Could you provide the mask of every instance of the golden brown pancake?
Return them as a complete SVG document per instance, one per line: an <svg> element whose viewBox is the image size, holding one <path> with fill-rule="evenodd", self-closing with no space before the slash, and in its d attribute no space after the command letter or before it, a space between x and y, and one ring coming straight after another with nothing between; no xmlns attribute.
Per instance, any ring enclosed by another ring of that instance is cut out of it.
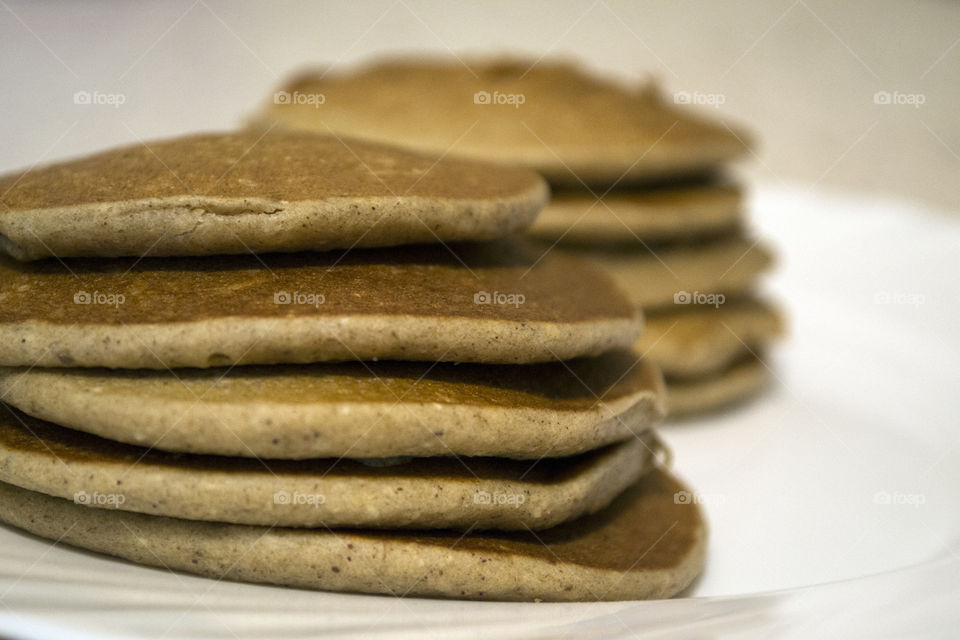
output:
<svg viewBox="0 0 960 640"><path fill-rule="evenodd" d="M169 259L95 259L22 263L0 258L0 366L165 368L381 359L507 363L543 362L597 354L633 343L639 331L638 313L606 275L572 259L553 254L541 260L540 252L512 242L465 245L416 245L382 250Z"/></svg>
<svg viewBox="0 0 960 640"><path fill-rule="evenodd" d="M531 236L549 242L560 241L570 244L596 245L640 241L651 243L735 233L742 223L742 192L737 186L686 185L681 186L631 191L617 191L604 195L602 190L595 196L588 192L580 191L556 193L528 231Z"/></svg>
<svg viewBox="0 0 960 640"><path fill-rule="evenodd" d="M702 304L714 304L721 299L705 298L713 294L722 294L727 298L744 295L754 288L760 276L772 267L773 254L764 244L738 234L705 240L652 245L637 241L615 245L611 244L588 246L558 244L551 249L552 244L542 243L541 255L552 255L559 252L588 261L603 268L646 313Z"/></svg>
<svg viewBox="0 0 960 640"><path fill-rule="evenodd" d="M545 531L512 533L423 531L315 530L200 522L90 507L0 483L0 519L39 536L147 565L199 574L210 578L286 585L300 588L400 595L499 600L597 601L666 598L683 590L702 569L706 546L706 527L695 501L688 500L689 490L665 471L652 471L602 511Z"/></svg>
<svg viewBox="0 0 960 640"><path fill-rule="evenodd" d="M749 354L720 371L702 376L670 378L667 382L669 413L671 418L691 417L731 407L757 395L766 388L770 381L770 372L767 367L757 356Z"/></svg>
<svg viewBox="0 0 960 640"><path fill-rule="evenodd" d="M692 377L705 375L722 370L737 360L753 352L763 351L765 346L784 335L784 319L776 307L756 298L749 297L728 300L718 307L706 305L677 305L675 309L666 308L647 315L643 334L634 348L656 363L668 378Z"/></svg>
<svg viewBox="0 0 960 640"><path fill-rule="evenodd" d="M84 369L0 368L0 399L34 416L109 439L171 451L247 457L298 459L332 456L371 457L461 455L530 459L571 455L630 437L658 422L666 412L662 379L656 367L628 352L612 352L599 357L533 365L492 365L398 362L255 366L167 371Z"/></svg>
<svg viewBox="0 0 960 640"><path fill-rule="evenodd" d="M699 117L663 98L655 87L647 85L626 86L595 75L578 66L560 61L526 59L478 60L409 59L384 61L348 71L306 72L286 83L256 118L254 125L347 135L393 143L435 153L450 153L532 167L553 183L606 185L623 178L629 182L702 172L745 153L745 135Z"/></svg>
<svg viewBox="0 0 960 640"><path fill-rule="evenodd" d="M382 145L327 135L273 132L263 133L200 134L110 149L91 156L0 177L0 249L21 260L47 257L240 254L389 246L421 242L484 240L502 237L530 224L548 198L545 182L531 171L457 159L419 154Z"/></svg>
<svg viewBox="0 0 960 640"><path fill-rule="evenodd" d="M275 526L328 527L503 529L542 529L602 508L651 468L661 447L653 434L641 432L625 441L573 457L554 457L533 461L462 457L410 458L362 462L335 458L295 461L173 454L119 443L44 422L0 404L0 481L92 506L189 519Z"/></svg>

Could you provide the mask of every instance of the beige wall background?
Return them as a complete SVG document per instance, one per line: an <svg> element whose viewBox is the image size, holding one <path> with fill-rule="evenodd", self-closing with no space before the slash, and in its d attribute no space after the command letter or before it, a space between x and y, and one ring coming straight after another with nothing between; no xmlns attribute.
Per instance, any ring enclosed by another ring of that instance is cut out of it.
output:
<svg viewBox="0 0 960 640"><path fill-rule="evenodd" d="M414 0L252 3L200 0L154 4L103 2L63 3L2 1L0 11L0 170L11 170L120 143L189 131L233 127L291 71L310 64L351 64L373 55L422 50L458 56L502 51L579 57L591 67L631 82L655 75L668 92L685 92L720 118L751 127L762 144L744 168L754 180L889 193L960 209L960 3L946 0L834 2L815 0L736 1L435 2ZM74 104L78 90L106 96L104 104ZM878 91L891 100L874 100Z"/></svg>

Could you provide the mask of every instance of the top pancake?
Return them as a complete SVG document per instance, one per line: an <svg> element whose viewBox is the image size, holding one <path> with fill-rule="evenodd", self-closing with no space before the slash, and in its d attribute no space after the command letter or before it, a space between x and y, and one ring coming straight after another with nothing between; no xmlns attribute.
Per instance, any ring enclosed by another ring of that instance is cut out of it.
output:
<svg viewBox="0 0 960 640"><path fill-rule="evenodd" d="M320 134L271 133L201 134L111 149L98 154L0 178L0 249L23 261L45 257L197 255L391 246L408 243L494 239L529 225L547 200L548 191L543 179L528 170L410 152L382 145Z"/></svg>
<svg viewBox="0 0 960 640"><path fill-rule="evenodd" d="M618 179L641 180L701 172L744 153L744 135L699 118L664 101L653 86L626 87L592 75L577 66L559 61L516 60L493 61L417 60L386 61L348 72L308 72L288 82L257 118L254 124L343 134L395 143L438 153L452 152L484 159L523 164L537 170L556 184L607 184Z"/></svg>
<svg viewBox="0 0 960 640"><path fill-rule="evenodd" d="M336 252L170 259L94 259L21 263L0 257L0 364L14 366L144 368L163 368L389 359L517 364L567 359L630 346L640 333L639 313L610 279L589 265L556 252L543 253L520 242L503 241L460 245L413 245L389 249Z"/></svg>

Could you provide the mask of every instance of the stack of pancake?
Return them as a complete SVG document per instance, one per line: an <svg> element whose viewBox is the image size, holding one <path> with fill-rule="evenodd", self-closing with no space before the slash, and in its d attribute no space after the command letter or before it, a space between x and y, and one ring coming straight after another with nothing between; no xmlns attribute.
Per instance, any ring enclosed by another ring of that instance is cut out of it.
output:
<svg viewBox="0 0 960 640"><path fill-rule="evenodd" d="M289 81L252 123L254 128L320 131L386 141L436 153L454 153L487 160L522 164L543 174L554 189L553 200L530 231L541 243L541 255L560 250L590 259L606 268L647 313L648 332L636 347L660 365L666 377L672 415L689 414L717 409L756 394L767 382L768 372L760 357L783 330L778 312L754 292L758 278L771 265L771 253L745 231L742 189L723 174L725 164L747 151L746 136L719 122L710 122L666 102L654 86L628 88L590 74L574 65L546 60L469 61L393 60L348 72L307 72ZM678 102L693 102L689 95L678 94Z"/></svg>
<svg viewBox="0 0 960 640"><path fill-rule="evenodd" d="M641 325L638 311L606 275L566 255L541 253L511 235L532 223L548 197L545 181L529 170L421 154L339 137L274 132L199 135L138 145L1 178L0 240L0 429L0 519L43 537L146 564L221 578L343 591L511 600L580 600L667 597L683 589L703 567L706 531L693 495L665 470L663 449L651 429L665 412L663 382L655 365L632 352Z"/></svg>

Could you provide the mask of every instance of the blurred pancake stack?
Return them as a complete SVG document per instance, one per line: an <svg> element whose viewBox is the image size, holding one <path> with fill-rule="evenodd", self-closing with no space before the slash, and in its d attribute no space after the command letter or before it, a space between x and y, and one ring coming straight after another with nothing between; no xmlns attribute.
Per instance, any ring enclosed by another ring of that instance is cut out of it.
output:
<svg viewBox="0 0 960 640"><path fill-rule="evenodd" d="M629 88L566 63L545 59L490 62L417 60L392 60L346 72L321 70L301 74L282 87L251 123L255 130L304 130L379 140L442 155L454 155L525 166L545 175L553 190L553 199L529 231L544 256L558 251L587 258L605 268L646 315L647 329L636 347L661 367L667 380L671 415L686 415L715 410L757 394L769 379L762 357L782 332L782 318L757 292L758 279L771 265L772 254L747 231L743 189L728 176L727 165L747 151L747 135L667 102L654 86Z"/></svg>
<svg viewBox="0 0 960 640"><path fill-rule="evenodd" d="M603 271L515 234L530 226L548 198L544 179L528 169L401 149L342 135L277 131L197 135L136 145L0 178L0 432L0 520L52 540L146 564L214 577L327 590L505 600L606 600L668 597L684 589L703 568L707 531L695 498L666 468L666 453L652 429L666 412L663 379L655 364L633 351L641 332L640 310Z"/></svg>

